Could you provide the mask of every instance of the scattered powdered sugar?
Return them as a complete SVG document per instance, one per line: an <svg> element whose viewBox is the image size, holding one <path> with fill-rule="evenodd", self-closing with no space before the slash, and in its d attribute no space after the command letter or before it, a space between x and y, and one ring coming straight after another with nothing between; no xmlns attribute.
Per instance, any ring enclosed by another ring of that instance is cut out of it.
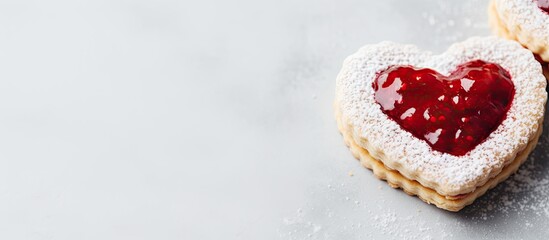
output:
<svg viewBox="0 0 549 240"><path fill-rule="evenodd" d="M540 66L529 51L521 47L518 43L493 37L480 38L475 37L453 45L442 55L433 55L429 52L422 51L411 45L404 45L388 42L363 47L356 53L347 58L337 80L336 103L339 107L344 121L352 126L355 139L361 139L360 143L373 157L383 160L384 164L399 171L408 178L418 180L422 185L436 190L443 195L456 195L470 192L500 172L501 168L513 160L518 150L524 148L537 132L539 122L543 115L547 95L545 91L546 81L540 71ZM433 69L447 75L459 64L476 59L497 63L509 71L515 84L516 94L506 119L486 140L466 155L459 157L434 151L423 141L414 137L385 115L374 100L372 84L376 73L393 65L409 65Z"/></svg>
<svg viewBox="0 0 549 240"><path fill-rule="evenodd" d="M416 215L399 216L395 211L391 210L387 212L373 215L372 211L368 211L367 215L357 222L342 216L335 216L333 212L326 208L325 218L329 219L319 220L328 224L326 226L314 221L320 221L313 217L316 213L312 210L309 212L297 212L293 217L287 217L283 219L283 225L278 229L281 239L358 239L369 239L382 237L386 239L407 239L411 240L420 239L447 239L453 235L443 230L447 226L444 224L422 220L417 220L420 212ZM362 213L365 213L366 209L361 209Z"/></svg>
<svg viewBox="0 0 549 240"><path fill-rule="evenodd" d="M362 184L357 180L344 181L350 184L329 184L324 188L316 190L310 193L314 199L321 199L325 204L318 205L311 203L294 211L290 216L284 217L278 230L281 239L384 239L406 239L410 240L431 239L449 239L453 235L446 230L450 225L433 219L426 219L425 213L419 208L406 213L398 212L386 206L386 200L371 203L372 199L357 199L357 196L345 196L340 193L351 192L356 184ZM380 185L375 191L383 192L385 188ZM434 207L422 204L421 207L434 209ZM402 195L407 199L413 199L407 196ZM397 192L391 189L389 193Z"/></svg>
<svg viewBox="0 0 549 240"><path fill-rule="evenodd" d="M542 218L549 219L549 164L546 159L549 159L549 152L542 148L538 148L530 157L526 163L521 167L515 175L480 199L472 206L463 210L467 214L476 213L471 219L480 219L485 220L494 218L501 214L509 214L527 216L534 216L538 218ZM549 144L549 140L547 134L540 139L539 145L545 145ZM527 221L526 228L534 224ZM546 127L545 132L549 131Z"/></svg>

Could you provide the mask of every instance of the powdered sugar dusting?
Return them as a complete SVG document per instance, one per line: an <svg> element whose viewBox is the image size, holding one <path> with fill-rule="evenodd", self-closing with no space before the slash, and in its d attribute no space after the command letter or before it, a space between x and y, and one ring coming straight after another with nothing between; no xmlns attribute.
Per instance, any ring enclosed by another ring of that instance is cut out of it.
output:
<svg viewBox="0 0 549 240"><path fill-rule="evenodd" d="M503 167L514 159L516 153L524 148L536 133L544 112L544 108L547 96L545 90L546 83L540 67L530 52L524 49L518 43L493 37L472 38L464 42L452 45L443 55L433 55L429 52L422 51L411 45L403 45L387 42L374 45L368 45L346 59L337 81L336 102L340 106L344 120L353 127L354 138L375 157L382 160L387 166L397 169L408 178L414 179L444 195L455 195L470 192L500 172ZM477 59L498 63L510 72L516 89L515 97L507 117L499 127L481 144L464 156L459 157L434 151L423 141L414 137L388 118L375 102L371 85L376 73L392 65L409 65L433 69L447 75L459 64Z"/></svg>
<svg viewBox="0 0 549 240"><path fill-rule="evenodd" d="M531 33L536 40L546 41L544 42L549 45L549 16L539 8L535 1L536 0L495 0L496 5L499 13L505 13L501 19L509 26L520 26L522 30Z"/></svg>

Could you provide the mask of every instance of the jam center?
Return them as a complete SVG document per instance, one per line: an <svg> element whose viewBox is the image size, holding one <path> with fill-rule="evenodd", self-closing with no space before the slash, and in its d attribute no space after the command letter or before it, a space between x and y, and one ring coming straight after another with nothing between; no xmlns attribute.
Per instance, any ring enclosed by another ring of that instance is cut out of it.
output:
<svg viewBox="0 0 549 240"><path fill-rule="evenodd" d="M480 60L476 60L459 65L449 76L445 76L431 69L421 69L410 66L392 66L378 74L373 84L375 101L380 105L383 112L396 122L405 130L411 133L416 137L424 140L435 150L458 156L464 155L486 139L501 123L505 118L514 97L515 89L509 73L499 65Z"/></svg>
<svg viewBox="0 0 549 240"><path fill-rule="evenodd" d="M537 0L537 3L538 7L547 13L549 13L549 0Z"/></svg>

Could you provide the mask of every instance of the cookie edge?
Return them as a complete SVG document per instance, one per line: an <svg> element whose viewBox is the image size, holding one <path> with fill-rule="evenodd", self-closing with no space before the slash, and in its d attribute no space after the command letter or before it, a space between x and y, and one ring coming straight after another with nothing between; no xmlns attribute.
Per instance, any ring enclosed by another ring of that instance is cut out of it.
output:
<svg viewBox="0 0 549 240"><path fill-rule="evenodd" d="M422 185L417 181L406 178L398 171L387 168L381 161L374 158L369 154L367 150L359 146L353 139L344 124L337 103L334 106L338 128L344 139L345 144L349 147L354 157L365 167L371 170L378 179L385 180L392 188L401 188L403 191L412 196L417 196L423 201L429 204L433 204L437 207L449 211L456 212L473 203L478 198L485 194L489 190L493 188L516 172L523 163L527 160L530 153L534 150L543 131L542 125L540 124L534 138L528 143L525 149L518 153L513 161L502 169L500 173L487 181L484 185L478 187L472 192L468 193L465 197L458 199L448 199L452 196L445 196L441 195L434 190L426 187Z"/></svg>

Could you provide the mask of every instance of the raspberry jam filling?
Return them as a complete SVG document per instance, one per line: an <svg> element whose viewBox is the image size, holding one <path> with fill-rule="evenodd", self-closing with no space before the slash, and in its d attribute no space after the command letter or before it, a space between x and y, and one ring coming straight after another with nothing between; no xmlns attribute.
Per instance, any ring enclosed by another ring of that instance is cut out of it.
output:
<svg viewBox="0 0 549 240"><path fill-rule="evenodd" d="M549 0L537 0L537 3L538 7L547 13L549 13Z"/></svg>
<svg viewBox="0 0 549 240"><path fill-rule="evenodd" d="M380 105L383 112L396 122L405 130L411 133L416 137L424 140L435 150L457 156L464 155L486 139L501 123L505 118L510 107L515 93L514 85L508 72L497 64L487 62L480 60L476 60L459 65L449 76L445 76L431 69L422 69L409 66L392 66L378 74L373 84L375 101Z"/></svg>

